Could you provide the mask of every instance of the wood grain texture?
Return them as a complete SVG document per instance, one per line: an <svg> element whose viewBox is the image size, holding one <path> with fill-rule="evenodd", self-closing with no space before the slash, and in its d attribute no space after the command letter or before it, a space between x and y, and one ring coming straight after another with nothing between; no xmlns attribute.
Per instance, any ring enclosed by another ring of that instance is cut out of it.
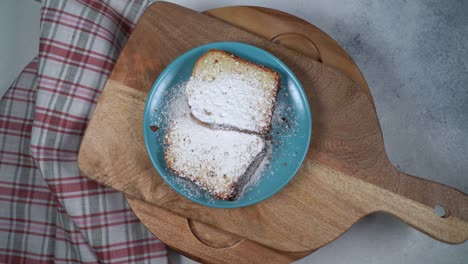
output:
<svg viewBox="0 0 468 264"><path fill-rule="evenodd" d="M132 209L138 211L148 229L162 241L170 241L170 245L179 252L197 261L204 263L244 263L248 264L253 263L289 263L304 256L304 255L295 256L294 258L286 254L281 253L252 242L242 238L239 242L235 242L229 247L224 244L219 247L214 247L211 243L209 247L193 235L186 218L180 217L174 217L174 213L160 208L155 210L155 206L145 202L141 202L136 198L127 196L128 201L132 204ZM214 238L213 241L220 241L220 236L225 240L239 239L239 237L222 231L207 231L211 233L216 233L218 237ZM199 222L198 230L205 231L212 228Z"/></svg>
<svg viewBox="0 0 468 264"><path fill-rule="evenodd" d="M451 188L401 173L392 166L385 153L383 141L374 107L366 91L338 71L253 35L209 17L171 4L158 2L149 7L132 34L101 97L85 136L79 155L79 167L90 177L124 192L183 216L209 224L274 249L290 252L309 252L333 240L366 214L377 211L385 211L395 215L416 228L440 240L452 243L461 243L468 238L468 200L466 195ZM174 58L189 49L202 44L224 40L241 41L261 47L276 55L296 73L308 94L314 118L314 128L311 148L307 158L298 174L288 186L272 198L254 206L238 209L213 209L194 204L174 192L158 177L145 152L141 125L143 103L146 95L159 72ZM444 205L450 212L447 218L439 218L433 212L434 204Z"/></svg>
<svg viewBox="0 0 468 264"><path fill-rule="evenodd" d="M264 263L265 257L270 258L274 255L288 256L284 260L289 263L291 259L299 259L309 254L315 250L296 253L275 251L243 238L194 220L186 219L189 229L174 225L160 225L161 220L156 220L162 215L170 219L184 223L186 218L177 215L146 202L127 195L127 201L137 216L147 227L154 234L175 250L194 259L207 263L234 262L230 254L256 256L252 258L239 258L246 263ZM357 83L366 88L365 91L372 100L367 84L364 78L353 61L335 41L318 28L289 14L275 10L258 7L251 7L235 6L215 9L204 12L204 13L258 35L271 41L280 44L316 60L340 70ZM194 245L188 246L188 239L184 239L185 243L182 248L179 236L192 238L192 234L208 248L200 250L203 245ZM222 251L223 260L220 260L220 251L212 252L211 248L230 248L226 251ZM280 25L280 27L265 27L264 21L270 24ZM176 237L166 235L178 233L180 234ZM200 251L213 253L200 255ZM240 242L243 247L233 246ZM275 263L284 261L278 259ZM253 252L246 249L255 249ZM237 251L241 247L243 251Z"/></svg>

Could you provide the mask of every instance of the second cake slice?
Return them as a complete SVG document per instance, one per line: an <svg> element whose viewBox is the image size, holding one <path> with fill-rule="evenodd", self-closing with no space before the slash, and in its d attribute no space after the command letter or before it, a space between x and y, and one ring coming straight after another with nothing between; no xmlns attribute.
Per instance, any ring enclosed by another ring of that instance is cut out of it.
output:
<svg viewBox="0 0 468 264"><path fill-rule="evenodd" d="M177 120L170 126L166 135L165 140L167 147L165 151L165 159L168 166L174 173L181 177L189 179L218 198L224 200L235 200L244 186L250 179L265 155L266 146L262 138L257 135L243 133L235 131L215 130L199 124L190 117L185 117Z"/></svg>

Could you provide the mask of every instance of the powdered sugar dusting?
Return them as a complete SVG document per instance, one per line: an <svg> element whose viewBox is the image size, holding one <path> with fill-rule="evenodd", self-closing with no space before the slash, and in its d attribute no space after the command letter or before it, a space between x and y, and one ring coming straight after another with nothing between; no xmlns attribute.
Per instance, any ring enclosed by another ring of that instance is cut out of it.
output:
<svg viewBox="0 0 468 264"><path fill-rule="evenodd" d="M242 190L239 197L244 196L252 192L258 192L257 186L274 177L283 177L278 171L278 166L271 167L281 156L279 149L287 148L289 144L287 138L294 136L298 125L297 120L293 115L294 110L288 102L290 96L288 89L280 89L272 118L272 129L267 137L272 140L265 140L267 152L264 158L256 170ZM158 126L161 131L167 131L169 126L178 120L186 118L191 118L190 108L187 102L186 91L187 81L176 85L171 88L166 90L165 99L159 109L155 109L157 114L152 116L152 123ZM208 193L188 179L181 177L172 177L172 181L182 189L189 196L196 198L203 198L210 203L214 202L216 198ZM287 155L292 157L297 154L292 152ZM281 162L280 166L287 166L287 164ZM160 144L163 144L162 139Z"/></svg>
<svg viewBox="0 0 468 264"><path fill-rule="evenodd" d="M256 170L252 175L248 182L247 183L243 188L239 196L245 195L243 194L250 191L251 191L257 186L265 173L265 172L270 164L272 153L272 149L271 144L267 143L266 149L266 153L263 159Z"/></svg>
<svg viewBox="0 0 468 264"><path fill-rule="evenodd" d="M262 89L260 82L257 78L248 78L244 75L231 73L232 74L221 74L215 77L211 76L202 78L200 77L191 77L187 85L187 95L192 114L197 118L203 122L216 125L221 125L258 133L262 133L265 127L269 127L273 106L275 102L275 98L271 93L276 87L269 87L269 89Z"/></svg>
<svg viewBox="0 0 468 264"><path fill-rule="evenodd" d="M213 193L220 196L231 193L233 185L237 184L241 176L246 172L248 167L263 150L265 146L263 139L256 135L241 133L235 131L217 130L200 125L192 118L188 117L183 117L175 120L170 127L166 137L167 143L169 146L166 151L166 162L170 163L179 176L189 178L201 186Z"/></svg>
<svg viewBox="0 0 468 264"><path fill-rule="evenodd" d="M233 131L219 130L209 128L200 124L191 116L191 112L187 102L186 91L187 82L183 82L166 91L164 104L156 111L160 113L151 122L166 132L166 138L171 132L180 143L172 154L178 157L177 162L174 167L182 172L190 167L195 168L193 175L186 175L179 173L172 179L189 195L195 197L205 196L209 201L214 201L214 197L203 191L197 185L217 195L225 191L228 185L238 180L248 166L254 159L258 153L262 152L265 147L265 142L260 136ZM167 147L167 142L160 142Z"/></svg>

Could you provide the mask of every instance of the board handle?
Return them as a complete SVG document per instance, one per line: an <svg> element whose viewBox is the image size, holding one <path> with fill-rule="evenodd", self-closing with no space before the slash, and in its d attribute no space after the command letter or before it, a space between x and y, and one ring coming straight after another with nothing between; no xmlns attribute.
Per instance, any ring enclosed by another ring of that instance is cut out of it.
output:
<svg viewBox="0 0 468 264"><path fill-rule="evenodd" d="M397 193L420 203L422 203L434 209L435 214L442 218L446 218L452 216L468 222L468 195L458 190L445 185L441 184L421 178L401 172L400 173L400 178Z"/></svg>
<svg viewBox="0 0 468 264"><path fill-rule="evenodd" d="M468 195L458 190L445 185L434 182L401 172L400 171L398 188L396 191L399 197L399 201L394 201L393 203L385 202L375 211L384 211L396 216L408 224L420 231L440 241L452 244L459 244L468 240ZM408 199L417 202L415 203L408 201Z"/></svg>

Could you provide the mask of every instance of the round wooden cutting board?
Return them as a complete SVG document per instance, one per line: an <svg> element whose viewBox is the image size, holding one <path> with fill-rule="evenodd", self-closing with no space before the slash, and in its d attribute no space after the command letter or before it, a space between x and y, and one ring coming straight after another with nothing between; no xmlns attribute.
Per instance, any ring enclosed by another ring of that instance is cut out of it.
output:
<svg viewBox="0 0 468 264"><path fill-rule="evenodd" d="M182 217L171 212L138 199L126 195L128 201L137 216L152 233L162 241L175 250L195 260L205 263L285 263L302 258L314 251L298 253L279 252L249 240L205 224ZM268 8L235 6L216 9L203 12L209 15L291 49L330 66L341 71L360 86L372 102L372 98L365 79L352 59L338 43L320 29L305 21L289 14Z"/></svg>
<svg viewBox="0 0 468 264"><path fill-rule="evenodd" d="M136 214L154 235L174 249L196 260L206 263L286 263L301 258L336 239L364 216L377 211L387 212L434 238L449 243L462 243L468 239L468 195L450 187L406 174L394 167L386 155L381 130L371 95L365 80L352 60L334 40L312 25L293 16L271 9L247 7L233 7L211 10L203 14L168 2L156 2L149 6L135 27L114 68L100 97L81 144L78 160L79 167L85 175L124 193ZM309 100L313 117L313 135L307 156L295 177L286 187L272 197L252 206L234 209L211 208L191 202L175 192L159 176L148 157L142 131L142 119L145 100L154 80L173 59L194 47L216 41L239 41L256 46L271 52L291 68L302 83Z"/></svg>

